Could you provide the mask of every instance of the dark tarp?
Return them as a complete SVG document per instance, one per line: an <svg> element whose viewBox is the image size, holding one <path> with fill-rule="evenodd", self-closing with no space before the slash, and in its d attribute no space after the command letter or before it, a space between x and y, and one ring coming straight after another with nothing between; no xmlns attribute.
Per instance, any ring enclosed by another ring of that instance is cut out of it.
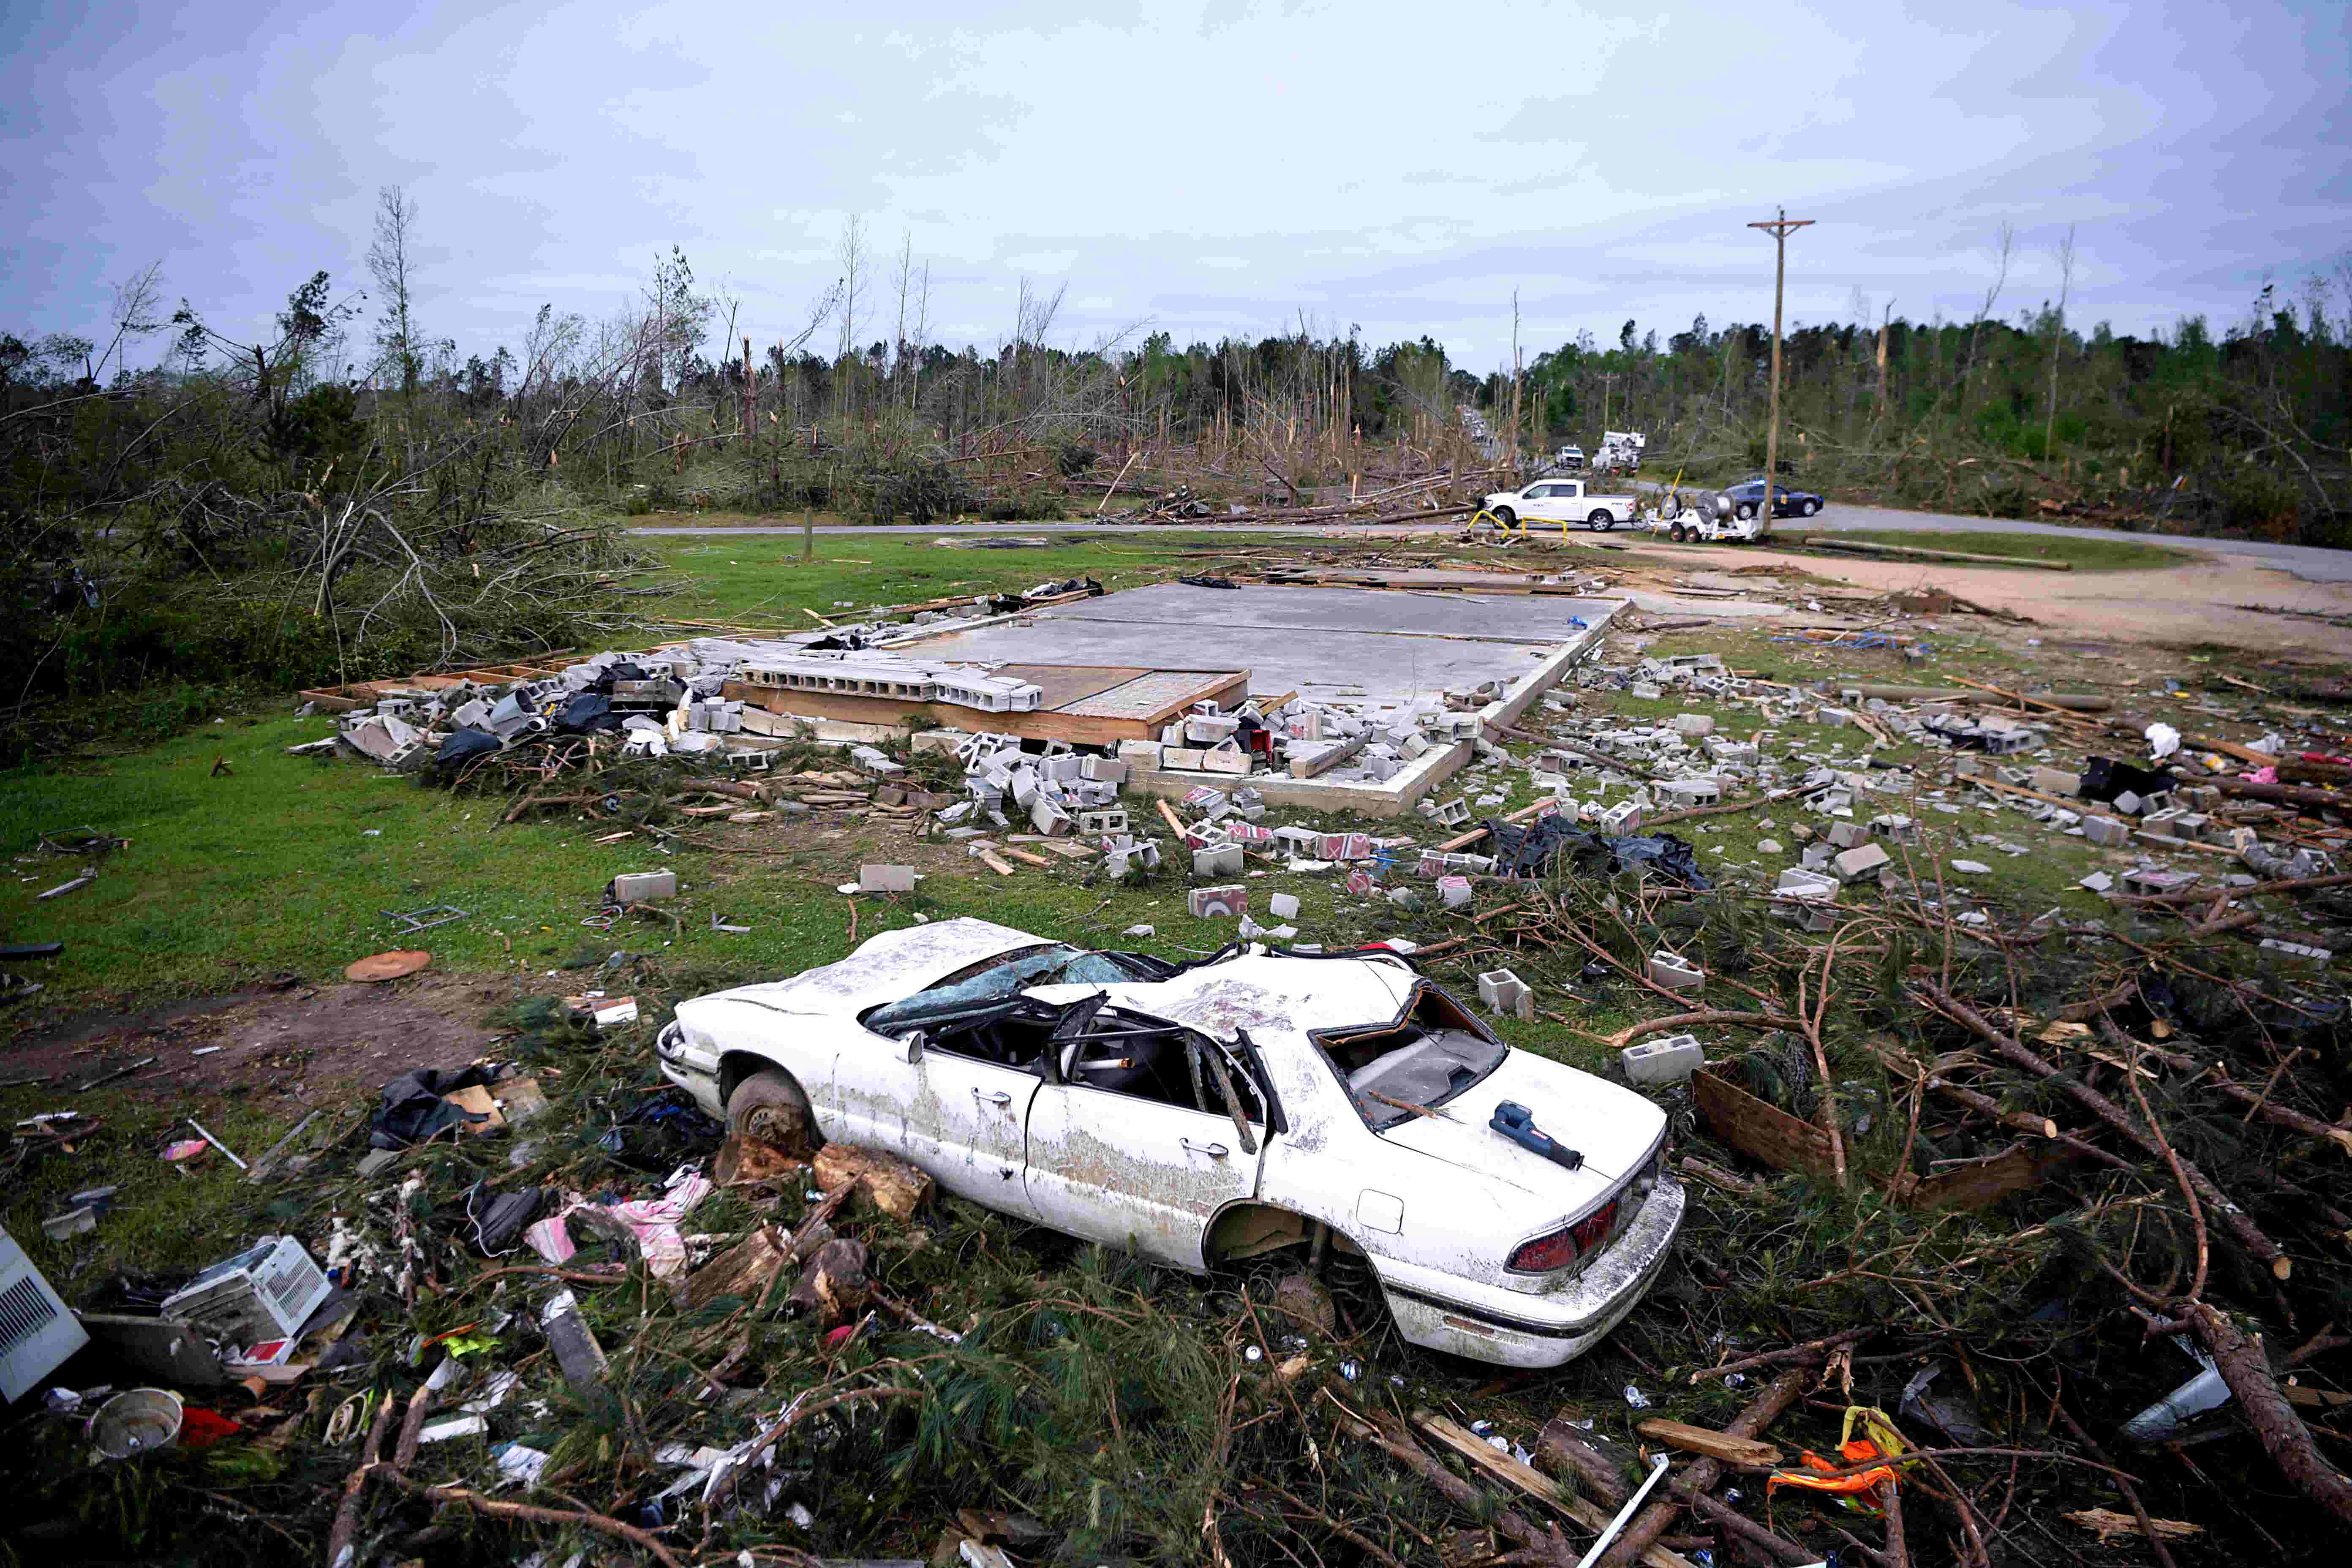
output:
<svg viewBox="0 0 2352 1568"><path fill-rule="evenodd" d="M1539 818L1524 827L1492 819L1486 820L1497 876L1529 877L1540 875L1563 853L1576 868L1613 875L1629 868L1659 874L1683 886L1700 890L1710 889L1713 883L1698 868L1693 846L1669 834L1611 837L1580 828L1565 817L1556 815Z"/></svg>

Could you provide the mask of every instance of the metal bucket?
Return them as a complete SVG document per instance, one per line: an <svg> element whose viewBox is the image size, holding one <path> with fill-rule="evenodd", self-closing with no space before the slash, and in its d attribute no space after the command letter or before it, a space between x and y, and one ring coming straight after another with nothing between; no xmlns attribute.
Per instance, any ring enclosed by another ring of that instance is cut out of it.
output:
<svg viewBox="0 0 2352 1568"><path fill-rule="evenodd" d="M90 1418L87 1429L96 1449L109 1459L123 1459L174 1446L183 1423L183 1400L167 1390L147 1388L126 1391L109 1399Z"/></svg>

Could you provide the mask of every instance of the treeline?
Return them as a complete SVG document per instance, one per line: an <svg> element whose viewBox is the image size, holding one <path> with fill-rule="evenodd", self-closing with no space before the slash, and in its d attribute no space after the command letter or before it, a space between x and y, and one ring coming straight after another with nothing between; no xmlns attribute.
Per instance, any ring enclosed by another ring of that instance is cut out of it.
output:
<svg viewBox="0 0 2352 1568"><path fill-rule="evenodd" d="M839 279L781 340L743 332L743 301L700 281L679 249L654 258L639 300L602 321L542 307L507 346L463 355L418 305L416 205L383 192L362 292L320 272L294 285L261 342L217 331L152 268L122 283L100 337L0 331L0 651L28 674L0 727L54 699L181 681L329 679L589 641L628 623L641 585L615 517L675 506L833 510L856 518L1049 517L1182 484L1208 498L1303 505L1372 482L1451 473L1463 491L1611 426L1648 431L1652 461L1712 482L1762 463L1769 391L1767 330L1696 322L1664 339L1630 320L1608 348L1583 335L1509 374L1467 374L1430 337L1375 346L1306 321L1286 334L1179 345L1165 331L1069 344L1058 294L1024 287L1003 338L987 346L931 341L928 275L907 248L883 266L855 223L844 233ZM1912 322L1857 301L1849 322L1797 325L1785 341L1783 459L1806 483L1838 495L2001 515L2074 515L2333 543L2347 538L2347 451L2352 418L2352 302L2339 280L2312 279L2292 301L2268 289L2220 331L2197 317L2146 340L2072 323L2064 298L2003 317L1998 279L1970 321ZM1481 408L1499 444L1474 443L1458 411Z"/></svg>

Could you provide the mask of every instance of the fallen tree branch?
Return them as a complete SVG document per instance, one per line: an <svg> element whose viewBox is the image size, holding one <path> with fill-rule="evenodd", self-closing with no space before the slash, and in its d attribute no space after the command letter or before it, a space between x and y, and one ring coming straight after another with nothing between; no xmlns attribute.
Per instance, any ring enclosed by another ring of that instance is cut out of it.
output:
<svg viewBox="0 0 2352 1568"><path fill-rule="evenodd" d="M2258 1339L2249 1338L2226 1314L2206 1302L2189 1302L2182 1316L2208 1352L2261 1442L2284 1477L2303 1493L2347 1524L2352 1524L2352 1482L2318 1453L2308 1428L2284 1398Z"/></svg>
<svg viewBox="0 0 2352 1568"><path fill-rule="evenodd" d="M464 1487L428 1484L414 1479L396 1468L379 1464L367 1472L370 1479L382 1480L409 1493L438 1502L462 1506L492 1518L562 1526L577 1526L605 1534L650 1552L667 1568L685 1568L678 1559L656 1537L643 1530L610 1517L583 1510L566 1510L484 1498Z"/></svg>
<svg viewBox="0 0 2352 1568"><path fill-rule="evenodd" d="M1710 1491L1723 1477L1724 1468L1719 1459L1701 1458L1673 1484L1673 1496L1650 1503L1630 1523L1600 1561L1600 1568L1628 1568L1654 1542L1691 1499ZM1820 1363L1818 1359L1784 1372L1723 1430L1727 1436L1757 1438L1801 1397L1816 1374Z"/></svg>
<svg viewBox="0 0 2352 1568"><path fill-rule="evenodd" d="M2055 1084L2071 1098L2153 1158L2170 1160L2160 1140L2136 1123L2117 1104L2033 1053L2014 1037L1997 1030L1978 1012L1930 982L1918 982L1918 994L1931 1009L1976 1033L2011 1064ZM2292 1273L2292 1260L2254 1224L2252 1218L2195 1164L2182 1158L2178 1164L2184 1178L2221 1221L2243 1250L2268 1268L2274 1279L2284 1282Z"/></svg>

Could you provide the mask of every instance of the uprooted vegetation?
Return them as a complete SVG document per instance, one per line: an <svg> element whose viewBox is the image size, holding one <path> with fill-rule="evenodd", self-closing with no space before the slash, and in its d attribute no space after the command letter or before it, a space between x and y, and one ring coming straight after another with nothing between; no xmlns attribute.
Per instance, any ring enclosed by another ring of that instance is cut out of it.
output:
<svg viewBox="0 0 2352 1568"><path fill-rule="evenodd" d="M245 1235L287 1229L324 1253L336 1219L362 1237L346 1363L260 1398L213 1396L247 1433L214 1448L89 1471L77 1423L37 1416L14 1463L23 1516L152 1558L316 1560L340 1510L358 1560L510 1561L532 1548L689 1562L925 1555L961 1536L1005 1545L1019 1561L1450 1562L1480 1552L1571 1563L1664 1441L1640 1428L1661 1416L1762 1440L1833 1455L1844 1406L1876 1406L1927 1457L1900 1468L1900 1527L1735 1472L1728 1490L1637 1515L1654 1552L1797 1563L1856 1542L1865 1562L1995 1562L2093 1556L2095 1520L2129 1557L2140 1516L2196 1530L2167 1544L2176 1562L2304 1554L2340 1505L2329 1440L2352 1193L2340 1127L2343 995L2170 921L2164 904L2123 905L2105 930L1999 907L1987 927L1952 924L1924 867L1917 889L1848 908L1831 931L1800 930L1740 885L1698 893L1568 871L1506 887L1478 910L1413 916L1422 967L1462 995L1473 973L1504 964L1575 1009L1581 1065L1599 1068L1621 1045L1692 1027L1710 1037L1711 1076L1787 1121L1706 1087L1662 1089L1693 1205L1668 1273L1630 1320L1590 1355L1555 1373L1505 1377L1401 1344L1360 1263L1332 1254L1319 1292L1298 1288L1306 1258L1279 1251L1209 1282L1188 1279L941 1198L906 1216L819 1198L801 1169L767 1170L704 1201L685 1222L700 1268L674 1289L627 1242L587 1237L559 1275L527 1253L482 1258L467 1215L476 1185L635 1195L715 1150L717 1131L658 1108L647 1037L676 1000L745 977L625 956L593 979L640 998L644 1025L601 1037L546 1002L515 1013L496 1055L536 1077L554 1105L504 1136L429 1143L363 1179L367 1103L349 1102L307 1140L302 1171L241 1199L168 1261L192 1267ZM2162 1447L2134 1446L2118 1428L2199 1369L2170 1341L2210 1353L2234 1397ZM827 1234L866 1253L794 1304L795 1267L755 1290L708 1295L746 1244L807 1252ZM571 1289L607 1366L576 1387L541 1337L540 1309L556 1288ZM502 1372L520 1380L475 1436L417 1447L401 1436L485 1394ZM1647 955L1670 944L1709 972L1702 1005L1647 978ZM86 1165L53 1156L21 1175L26 1208L90 1181ZM667 1448L774 1452L710 1486ZM499 1490L495 1442L549 1455L531 1488ZM441 1335L464 1352L458 1385L418 1398ZM324 1440L337 1405L374 1388L376 1414L339 1444ZM1524 1472L1485 1446L1490 1431L1534 1459Z"/></svg>

